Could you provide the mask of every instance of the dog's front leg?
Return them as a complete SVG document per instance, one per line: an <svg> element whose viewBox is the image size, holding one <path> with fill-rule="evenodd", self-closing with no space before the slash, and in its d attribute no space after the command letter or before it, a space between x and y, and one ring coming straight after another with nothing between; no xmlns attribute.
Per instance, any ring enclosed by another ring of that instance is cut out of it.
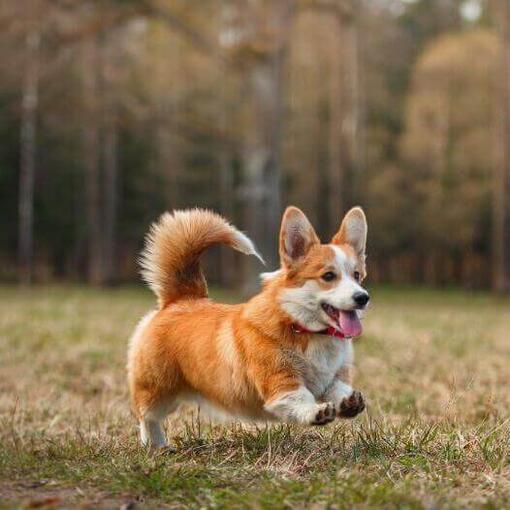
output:
<svg viewBox="0 0 510 510"><path fill-rule="evenodd" d="M353 418L362 412L365 408L365 404L362 393L352 388L354 367L353 365L354 357L351 338L344 341L343 363L336 374L334 379L324 396L324 400L334 402L337 410L338 417L345 418Z"/></svg>
<svg viewBox="0 0 510 510"><path fill-rule="evenodd" d="M282 420L303 424L314 425L322 425L330 422L334 420L337 414L337 410L333 402L329 402L317 403L312 393L304 386L300 386L295 389L291 390L276 392L275 397L266 402L264 406L265 410Z"/></svg>
<svg viewBox="0 0 510 510"><path fill-rule="evenodd" d="M354 389L342 380L342 370L335 378L335 379L324 395L324 400L334 402L337 410L337 416L341 418L353 418L362 412L365 408L365 404L362 393Z"/></svg>

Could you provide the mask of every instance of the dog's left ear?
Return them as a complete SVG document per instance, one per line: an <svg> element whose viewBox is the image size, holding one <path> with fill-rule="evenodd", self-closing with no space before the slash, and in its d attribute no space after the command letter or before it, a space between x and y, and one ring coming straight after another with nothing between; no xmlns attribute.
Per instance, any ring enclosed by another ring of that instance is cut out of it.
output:
<svg viewBox="0 0 510 510"><path fill-rule="evenodd" d="M351 246L360 257L364 257L366 248L367 230L367 222L365 214L361 207L354 207L347 212L341 224L339 231L333 238L331 242L334 244L347 244Z"/></svg>

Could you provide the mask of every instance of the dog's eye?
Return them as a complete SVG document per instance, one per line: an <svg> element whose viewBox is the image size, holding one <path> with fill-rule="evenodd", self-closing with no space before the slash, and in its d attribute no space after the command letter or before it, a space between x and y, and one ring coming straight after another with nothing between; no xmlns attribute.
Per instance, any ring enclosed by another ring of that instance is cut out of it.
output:
<svg viewBox="0 0 510 510"><path fill-rule="evenodd" d="M360 273L358 271L354 271L353 276L356 281L360 281Z"/></svg>
<svg viewBox="0 0 510 510"><path fill-rule="evenodd" d="M334 281L332 280L336 279L336 275L334 272L328 271L322 275L322 279L327 282Z"/></svg>

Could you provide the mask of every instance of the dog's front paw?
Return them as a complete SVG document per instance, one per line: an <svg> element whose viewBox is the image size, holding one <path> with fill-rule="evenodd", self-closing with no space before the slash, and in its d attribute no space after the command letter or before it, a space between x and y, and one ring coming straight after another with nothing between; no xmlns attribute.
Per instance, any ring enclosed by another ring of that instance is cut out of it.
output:
<svg viewBox="0 0 510 510"><path fill-rule="evenodd" d="M354 389L350 396L344 398L339 405L338 414L339 418L353 418L362 412L365 408L365 404L362 393Z"/></svg>
<svg viewBox="0 0 510 510"><path fill-rule="evenodd" d="M331 402L326 402L317 406L317 410L314 417L310 423L312 425L323 425L329 423L335 419L337 411L335 405Z"/></svg>

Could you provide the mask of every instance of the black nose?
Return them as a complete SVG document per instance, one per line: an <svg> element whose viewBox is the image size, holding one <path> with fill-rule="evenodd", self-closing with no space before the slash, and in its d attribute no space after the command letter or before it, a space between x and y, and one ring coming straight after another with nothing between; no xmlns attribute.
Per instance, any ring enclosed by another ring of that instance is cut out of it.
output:
<svg viewBox="0 0 510 510"><path fill-rule="evenodd" d="M353 295L353 299L355 303L359 306L365 306L368 302L370 298L369 294L366 292L357 292Z"/></svg>

